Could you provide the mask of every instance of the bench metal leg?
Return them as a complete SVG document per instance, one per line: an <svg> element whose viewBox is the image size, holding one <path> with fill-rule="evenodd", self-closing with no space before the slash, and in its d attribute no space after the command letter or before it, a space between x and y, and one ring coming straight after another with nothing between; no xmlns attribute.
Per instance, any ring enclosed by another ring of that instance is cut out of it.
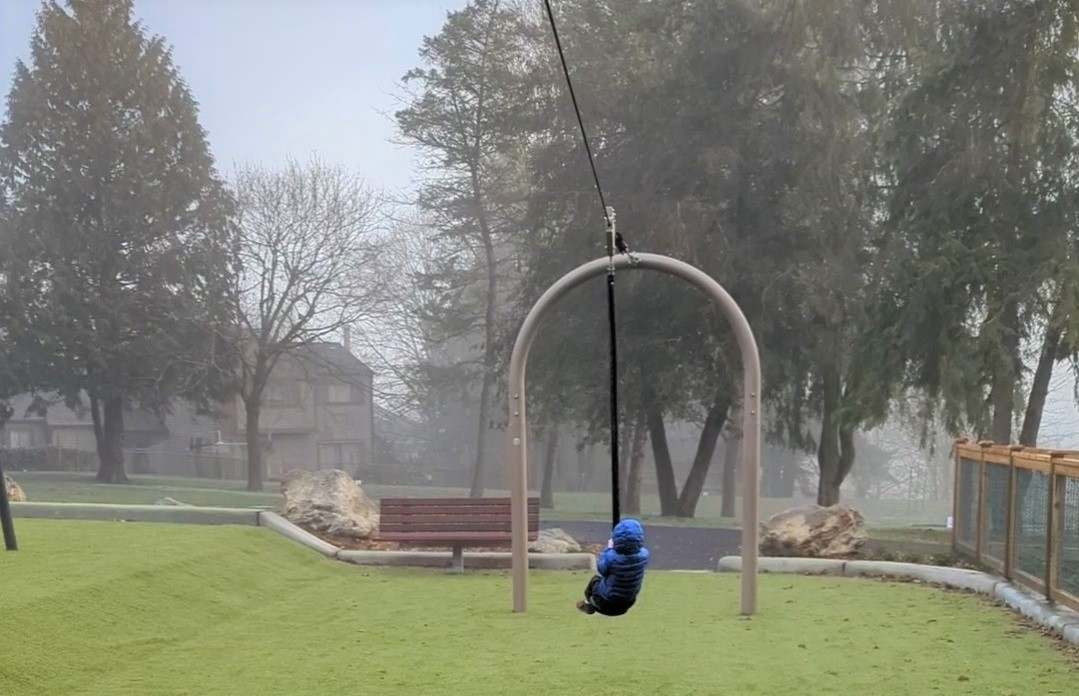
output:
<svg viewBox="0 0 1079 696"><path fill-rule="evenodd" d="M459 545L454 545L452 548L452 557L451 570L455 573L463 573L464 569L463 554L463 547Z"/></svg>

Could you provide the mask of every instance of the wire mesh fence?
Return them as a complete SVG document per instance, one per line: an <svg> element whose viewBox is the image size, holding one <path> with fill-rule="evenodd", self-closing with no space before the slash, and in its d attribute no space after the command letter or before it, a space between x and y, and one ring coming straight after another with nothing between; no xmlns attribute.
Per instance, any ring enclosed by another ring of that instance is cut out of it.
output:
<svg viewBox="0 0 1079 696"><path fill-rule="evenodd" d="M1065 482L1061 505L1063 510L1060 538L1060 557L1055 580L1061 591L1079 598L1079 478L1068 478Z"/></svg>
<svg viewBox="0 0 1079 696"><path fill-rule="evenodd" d="M963 440L956 442L953 546L956 553L1044 594L1048 598L1079 608L1079 452L1053 451L985 443L972 444Z"/></svg>
<svg viewBox="0 0 1079 696"><path fill-rule="evenodd" d="M1003 570L1007 541L1007 536L1010 475L1010 468L999 464L987 463L984 470L985 474L984 489L985 508L981 517L981 533L983 557L986 564L998 572Z"/></svg>
<svg viewBox="0 0 1079 696"><path fill-rule="evenodd" d="M958 461L958 480L956 488L957 505L954 514L957 541L970 549L974 549L977 536L976 526L978 493L977 476L978 461L960 457Z"/></svg>

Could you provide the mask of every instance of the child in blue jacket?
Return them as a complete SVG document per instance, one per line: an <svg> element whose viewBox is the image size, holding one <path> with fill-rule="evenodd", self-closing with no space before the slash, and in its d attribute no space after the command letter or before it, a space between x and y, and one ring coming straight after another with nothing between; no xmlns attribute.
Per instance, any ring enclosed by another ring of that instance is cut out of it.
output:
<svg viewBox="0 0 1079 696"><path fill-rule="evenodd" d="M644 546L644 535L642 525L636 519L628 518L621 521L615 526L607 547L597 557L597 575L590 580L584 592L585 599L577 603L577 608L585 614L599 613L608 616L624 615L635 603L643 582L645 572L649 559L649 552Z"/></svg>

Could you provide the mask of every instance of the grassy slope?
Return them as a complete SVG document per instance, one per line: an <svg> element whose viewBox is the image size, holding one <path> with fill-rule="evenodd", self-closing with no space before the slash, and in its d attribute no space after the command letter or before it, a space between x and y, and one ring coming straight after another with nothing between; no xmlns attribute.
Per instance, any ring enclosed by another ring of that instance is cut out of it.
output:
<svg viewBox="0 0 1079 696"><path fill-rule="evenodd" d="M449 575L410 570L364 570L331 562L259 528L19 520L21 551L0 555L0 604L5 629L0 634L0 692L6 696L115 695L380 694L796 694L1019 694L1072 692L1079 670L1036 633L1018 629L1013 618L970 597L941 593L926 587L819 578L761 577L760 615L749 622L738 619L736 576L651 573L638 608L621 620L579 616L572 606L586 576L533 573L530 612L522 617L507 612L509 581L496 574Z"/></svg>

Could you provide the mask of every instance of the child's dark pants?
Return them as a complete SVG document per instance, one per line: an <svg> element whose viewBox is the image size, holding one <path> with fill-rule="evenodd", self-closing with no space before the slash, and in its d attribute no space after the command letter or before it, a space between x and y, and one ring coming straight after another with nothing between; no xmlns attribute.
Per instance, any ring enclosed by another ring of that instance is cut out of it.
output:
<svg viewBox="0 0 1079 696"><path fill-rule="evenodd" d="M633 605L635 601L610 602L592 594L596 586L602 579L598 574L589 580L584 592L585 600L599 613L608 616L617 616L625 614Z"/></svg>

